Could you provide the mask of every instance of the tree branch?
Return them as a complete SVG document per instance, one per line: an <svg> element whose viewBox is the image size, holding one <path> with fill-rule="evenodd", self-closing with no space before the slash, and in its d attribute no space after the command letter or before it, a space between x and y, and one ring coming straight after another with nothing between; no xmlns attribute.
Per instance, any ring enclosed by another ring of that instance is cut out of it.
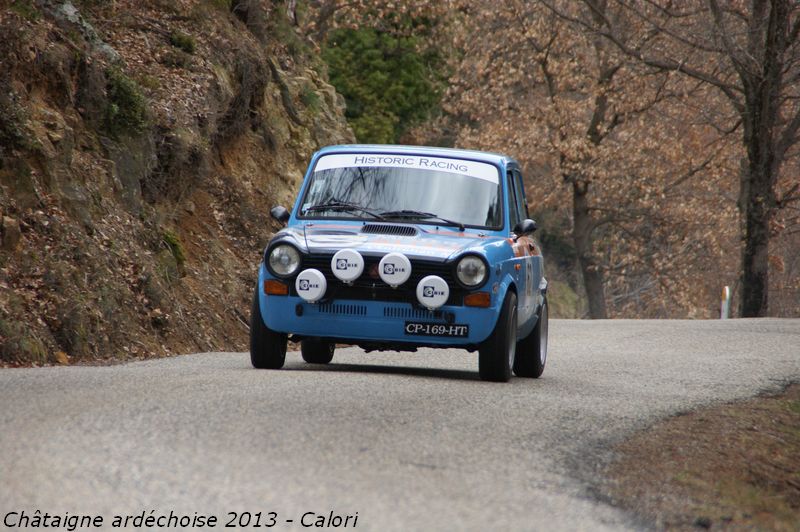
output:
<svg viewBox="0 0 800 532"><path fill-rule="evenodd" d="M794 202L800 199L800 195L794 195L800 188L800 183L797 183L782 195L780 199L776 200L776 205L779 210L785 207L789 204Z"/></svg>
<svg viewBox="0 0 800 532"><path fill-rule="evenodd" d="M800 110L798 110L793 118L783 131L781 133L775 149L775 161L783 161L788 149L798 141L798 133L800 130Z"/></svg>
<svg viewBox="0 0 800 532"><path fill-rule="evenodd" d="M612 31L607 31L594 27L579 19L571 16L558 9L547 0L539 0L542 4L559 17L574 24L578 24L587 29L609 40L622 52L630 57L638 60L646 65L660 70L680 72L717 88L729 99L736 110L741 114L746 110L740 97L744 91L741 87L726 82L698 68L686 65L684 60L678 61L667 58L660 58L647 55L640 50L629 46L617 35ZM584 0L589 7L593 7L591 0Z"/></svg>
<svg viewBox="0 0 800 532"><path fill-rule="evenodd" d="M699 172L705 169L711 162L714 158L718 152L716 152L704 160L701 164L691 168L685 173L680 177L668 184L663 188L663 193L667 193L676 187L689 179L695 175Z"/></svg>
<svg viewBox="0 0 800 532"><path fill-rule="evenodd" d="M742 78L747 75L746 68L744 62L740 56L736 46L731 39L728 30L725 25L723 15L717 0L708 0L716 28L725 48L725 53L731 60L734 67ZM747 57L753 62L755 62L754 57Z"/></svg>

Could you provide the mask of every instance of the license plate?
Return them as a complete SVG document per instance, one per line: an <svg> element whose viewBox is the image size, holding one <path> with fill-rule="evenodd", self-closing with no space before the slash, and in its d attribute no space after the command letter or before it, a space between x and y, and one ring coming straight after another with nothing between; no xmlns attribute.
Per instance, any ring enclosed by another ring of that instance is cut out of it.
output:
<svg viewBox="0 0 800 532"><path fill-rule="evenodd" d="M469 326L465 324L443 324L431 323L415 322L405 321L405 334L409 335L422 336L457 337L467 337L469 332Z"/></svg>

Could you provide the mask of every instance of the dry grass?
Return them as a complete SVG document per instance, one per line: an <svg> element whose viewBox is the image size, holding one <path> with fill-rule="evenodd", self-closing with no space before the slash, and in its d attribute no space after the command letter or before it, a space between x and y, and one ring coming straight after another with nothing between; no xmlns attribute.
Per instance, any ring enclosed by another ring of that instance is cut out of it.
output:
<svg viewBox="0 0 800 532"><path fill-rule="evenodd" d="M621 458L609 468L610 496L621 505L635 512L660 528L675 529L740 529L800 531L800 385L793 385L777 397L764 397L702 410L673 418L637 435L618 447Z"/></svg>

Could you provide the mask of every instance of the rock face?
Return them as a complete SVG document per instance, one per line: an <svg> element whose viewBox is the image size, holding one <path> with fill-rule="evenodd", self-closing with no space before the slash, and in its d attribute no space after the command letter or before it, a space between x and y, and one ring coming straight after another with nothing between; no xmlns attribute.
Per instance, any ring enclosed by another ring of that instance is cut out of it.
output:
<svg viewBox="0 0 800 532"><path fill-rule="evenodd" d="M249 304L262 249L276 225L267 214L274 204L290 205L311 153L323 145L354 141L344 119L342 99L328 83L311 44L298 35L283 11L268 1L229 2L204 0L85 2L33 0L0 4L0 178L0 212L3 216L0 266L0 363L60 363L98 358L122 358L215 349L243 349L247 343Z"/></svg>
<svg viewBox="0 0 800 532"><path fill-rule="evenodd" d="M2 216L2 249L8 252L12 252L16 251L20 244L21 234L19 223L17 220L6 216Z"/></svg>

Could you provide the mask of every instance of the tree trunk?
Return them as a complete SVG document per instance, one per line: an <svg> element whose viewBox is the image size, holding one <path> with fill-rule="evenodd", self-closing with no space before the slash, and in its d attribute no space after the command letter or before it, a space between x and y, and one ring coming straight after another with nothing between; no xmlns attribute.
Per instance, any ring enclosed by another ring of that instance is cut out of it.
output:
<svg viewBox="0 0 800 532"><path fill-rule="evenodd" d="M776 141L775 128L780 116L781 87L783 83L784 53L787 49L789 4L786 0L776 0L771 3L766 25L763 21L763 14L753 14L748 52L754 57L762 57L758 69L739 68L745 99L742 115L748 163L740 184L739 206L743 220L742 283L740 312L742 317L761 317L767 315L769 278L768 255L770 235L770 222L776 204L774 188L782 161L780 157L776 158ZM766 9L766 4L761 4L758 10Z"/></svg>
<svg viewBox="0 0 800 532"><path fill-rule="evenodd" d="M769 276L768 255L770 235L770 221L775 200L773 183L775 179L772 151L772 142L763 140L769 136L757 127L752 131L745 133L748 152L748 163L743 173L740 185L739 207L742 214L743 225L742 270L742 285L740 305L740 313L742 317L762 317L768 314L768 298Z"/></svg>
<svg viewBox="0 0 800 532"><path fill-rule="evenodd" d="M582 274L589 305L589 318L594 319L606 319L607 315L602 274L592 254L592 232L594 228L594 222L589 212L588 195L588 184L576 179L573 183L573 238L578 261Z"/></svg>
<svg viewBox="0 0 800 532"><path fill-rule="evenodd" d="M744 221L744 241L742 257L741 317L762 317L768 314L768 280L769 276L768 265L769 221L769 209L765 204L767 199L763 193L750 193L744 200L745 204ZM752 191L756 181L764 177L751 175L749 186Z"/></svg>

